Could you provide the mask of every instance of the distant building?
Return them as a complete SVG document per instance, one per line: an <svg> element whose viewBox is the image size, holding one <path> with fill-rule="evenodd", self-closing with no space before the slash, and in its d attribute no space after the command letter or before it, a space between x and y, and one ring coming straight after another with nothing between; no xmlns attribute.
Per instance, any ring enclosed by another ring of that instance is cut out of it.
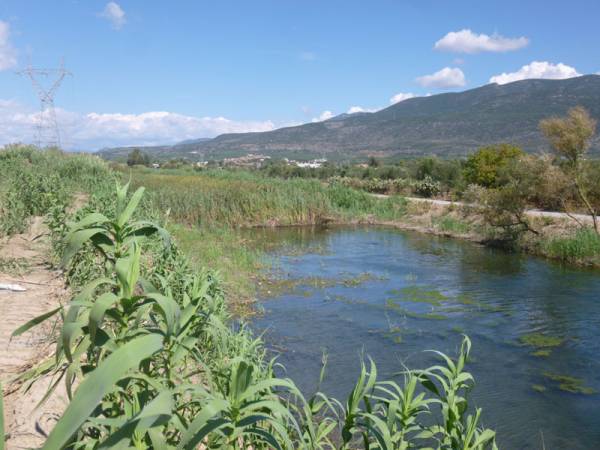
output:
<svg viewBox="0 0 600 450"><path fill-rule="evenodd" d="M322 158L320 159L316 159L308 161L301 161L291 160L285 159L284 161L289 165L293 165L302 168L319 168L323 166L327 161L327 159Z"/></svg>
<svg viewBox="0 0 600 450"><path fill-rule="evenodd" d="M270 159L270 157L265 155L257 154L248 154L242 157L232 158L226 158L222 161L224 166L245 167L250 167L259 168L263 165L265 161Z"/></svg>

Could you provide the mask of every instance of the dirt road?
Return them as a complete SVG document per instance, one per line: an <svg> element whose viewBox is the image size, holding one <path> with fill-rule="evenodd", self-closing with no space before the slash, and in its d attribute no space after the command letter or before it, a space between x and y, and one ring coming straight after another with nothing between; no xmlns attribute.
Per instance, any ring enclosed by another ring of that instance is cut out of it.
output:
<svg viewBox="0 0 600 450"><path fill-rule="evenodd" d="M0 375L5 397L5 430L8 436L7 449L39 448L55 422L57 414L66 406L66 397L60 391L41 407L35 408L45 393L50 379L40 380L25 394L17 383L12 382L15 376L34 366L52 353L53 349L48 339L51 333L50 325L35 328L15 339L10 339L12 332L28 321L57 307L65 295L64 286L60 273L50 268L48 264L48 242L42 218L35 218L30 229L26 234L16 235L0 243L0 273L0 284L14 284L23 287L25 291L0 290ZM16 272L8 268L10 261L21 261L27 264L22 270Z"/></svg>
<svg viewBox="0 0 600 450"><path fill-rule="evenodd" d="M531 209L526 211L526 214L531 217L545 217L555 219L565 219L572 220L574 218L584 223L592 224L592 218L590 215L580 214L568 214L560 212L554 212ZM408 201L412 202L429 203L434 205L447 206L455 205L458 206L477 206L477 205L460 202L455 202L443 200L409 197L405 197ZM380 194L370 194L373 196L379 198L385 198L389 197L388 195Z"/></svg>

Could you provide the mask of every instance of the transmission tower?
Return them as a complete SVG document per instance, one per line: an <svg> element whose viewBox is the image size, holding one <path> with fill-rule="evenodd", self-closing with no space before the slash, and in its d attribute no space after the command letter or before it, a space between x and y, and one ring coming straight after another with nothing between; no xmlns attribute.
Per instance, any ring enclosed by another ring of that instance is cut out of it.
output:
<svg viewBox="0 0 600 450"><path fill-rule="evenodd" d="M35 68L30 65L24 70L19 72L19 75L28 76L40 100L40 112L36 118L37 144L39 148L50 147L60 147L61 143L59 129L54 106L54 98L59 87L66 76L72 74L64 69L64 61L61 60L60 67L55 69L45 69Z"/></svg>

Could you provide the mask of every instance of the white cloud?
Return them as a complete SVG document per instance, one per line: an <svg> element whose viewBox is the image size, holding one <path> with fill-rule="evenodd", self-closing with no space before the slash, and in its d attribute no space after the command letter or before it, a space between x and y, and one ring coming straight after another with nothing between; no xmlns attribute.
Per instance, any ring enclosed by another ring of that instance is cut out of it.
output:
<svg viewBox="0 0 600 450"><path fill-rule="evenodd" d="M576 69L570 66L561 63L555 64L545 61L535 61L527 65L522 66L518 71L510 73L504 73L490 77L490 82L493 83L504 84L520 80L529 79L565 79L580 76Z"/></svg>
<svg viewBox="0 0 600 450"><path fill-rule="evenodd" d="M103 11L100 15L110 21L115 29L120 29L126 22L126 14L118 3L112 1L107 3Z"/></svg>
<svg viewBox="0 0 600 450"><path fill-rule="evenodd" d="M506 52L521 49L529 44L529 40L525 37L511 38L507 38L498 34L489 35L473 33L470 29L464 29L456 32L450 32L441 39L436 42L434 48L437 50L472 54L483 52Z"/></svg>
<svg viewBox="0 0 600 450"><path fill-rule="evenodd" d="M138 114L104 113L93 113L83 114L57 109L57 118L60 128L63 146L68 149L93 150L110 146L141 145L153 145L174 143L182 140L203 137L212 137L224 133L259 131L269 131L275 128L273 121L236 121L221 117L202 117L188 116L170 112L149 112ZM31 143L35 141L35 127L38 122L40 113L11 100L0 100L0 145L15 142Z"/></svg>
<svg viewBox="0 0 600 450"><path fill-rule="evenodd" d="M9 23L0 20L0 71L9 69L15 67L17 64L16 51L13 47L10 41L10 27Z"/></svg>
<svg viewBox="0 0 600 450"><path fill-rule="evenodd" d="M408 99L418 96L412 93L398 93L390 98L390 104L395 104Z"/></svg>
<svg viewBox="0 0 600 450"><path fill-rule="evenodd" d="M444 88L460 87L465 86L466 82L464 74L460 68L454 68L446 67L432 74L419 77L416 80L419 84L425 87Z"/></svg>
<svg viewBox="0 0 600 450"><path fill-rule="evenodd" d="M335 116L334 115L333 112L329 110L325 110L319 115L321 116L312 119L312 122L319 122L324 121L330 119Z"/></svg>
<svg viewBox="0 0 600 450"><path fill-rule="evenodd" d="M352 106L348 109L347 114L350 114L366 112L375 112L379 109L375 108L364 108L360 106Z"/></svg>

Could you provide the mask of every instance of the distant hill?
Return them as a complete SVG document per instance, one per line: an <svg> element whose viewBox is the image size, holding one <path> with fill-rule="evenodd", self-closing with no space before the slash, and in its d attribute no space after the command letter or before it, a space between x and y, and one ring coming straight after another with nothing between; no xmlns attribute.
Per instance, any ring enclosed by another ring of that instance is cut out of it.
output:
<svg viewBox="0 0 600 450"><path fill-rule="evenodd" d="M568 108L578 105L586 107L596 119L600 119L600 75L587 75L564 80L524 80L503 85L491 84L458 93L449 93L409 99L373 113L344 114L326 121L279 129L267 132L224 134L207 141L164 147L150 147L143 150L159 157L185 156L191 159L216 159L253 153L304 159L321 156L331 159L353 159L370 155L403 157L436 154L440 156L457 156L471 153L481 146L501 142L510 142L521 146L527 151L534 152L549 148L538 129L539 120L549 116L565 114ZM100 152L104 157L113 158L121 149L108 149ZM595 137L592 149L594 153L600 154L600 134Z"/></svg>
<svg viewBox="0 0 600 450"><path fill-rule="evenodd" d="M107 159L114 160L126 160L130 152L137 148L149 155L152 159L161 160L165 160L181 158L196 160L204 159L196 152L198 145L208 142L212 138L199 138L193 139L185 140L173 145L149 146L132 146L108 148L102 149L98 151L99 155Z"/></svg>

